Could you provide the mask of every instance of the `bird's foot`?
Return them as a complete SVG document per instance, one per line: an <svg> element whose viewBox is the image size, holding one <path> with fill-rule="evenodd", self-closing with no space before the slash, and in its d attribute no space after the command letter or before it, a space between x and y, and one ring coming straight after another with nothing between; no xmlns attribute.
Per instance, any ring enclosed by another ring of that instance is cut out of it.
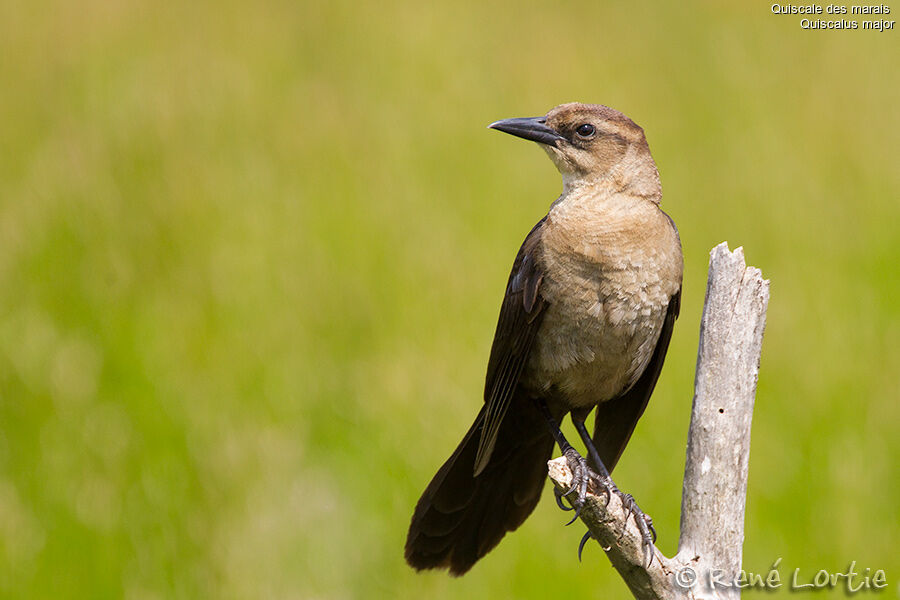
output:
<svg viewBox="0 0 900 600"><path fill-rule="evenodd" d="M656 534L651 517L642 511L631 494L623 493L610 478L598 475L589 468L586 459L570 446L563 452L569 467L573 474L570 487L565 493L554 488L554 492L558 506L564 510L575 510L575 515L566 525L572 524L579 517L587 495L588 484L601 495L605 495L608 504L612 494L616 494L620 499L625 513L623 528L619 537L623 538L629 517L633 517L641 536L645 565L649 567L652 562ZM579 561L585 544L592 536L588 531L579 544ZM572 506L568 507L561 500L565 497Z"/></svg>
<svg viewBox="0 0 900 600"><path fill-rule="evenodd" d="M629 517L633 516L636 525L641 535L644 554L644 562L647 567L651 565L654 552L654 545L657 536L653 526L651 517L642 511L631 494L625 493L618 489L609 477L605 481L601 481L601 485L607 488L607 493L615 493L621 500L625 517L622 530L619 536L620 541L624 535Z"/></svg>
<svg viewBox="0 0 900 600"><path fill-rule="evenodd" d="M629 517L633 517L636 525L641 535L645 566L649 567L652 562L654 551L654 546L657 536L650 516L643 512L634 499L632 495L621 491L609 477L602 477L587 469L585 464L585 469L588 475L587 479L592 481L594 489L606 496L607 505L612 494L616 494L620 498L625 516L622 530L619 535L619 539L623 538ZM586 541L591 538L589 531L582 540L579 547L579 558ZM576 506L576 518L580 510L583 505L584 497L578 499ZM568 493L574 490L575 479L573 476L573 487ZM572 461L567 454L571 469Z"/></svg>
<svg viewBox="0 0 900 600"><path fill-rule="evenodd" d="M572 478L570 488L564 492L554 490L558 505L564 510L573 510L574 508L575 513L570 521L566 525L572 524L580 515L587 493L588 484L591 479L596 476L588 467L586 459L579 454L574 448L570 446L563 452L572 473ZM569 501L571 508L565 507L562 502L562 497L566 497ZM573 498L569 496L574 493L578 494Z"/></svg>
<svg viewBox="0 0 900 600"><path fill-rule="evenodd" d="M657 536L650 516L643 512L630 494L626 494L619 492L626 512L625 524L627 527L627 520L629 515L633 515L636 524L641 534L643 548L646 568L651 565L654 553L654 546Z"/></svg>

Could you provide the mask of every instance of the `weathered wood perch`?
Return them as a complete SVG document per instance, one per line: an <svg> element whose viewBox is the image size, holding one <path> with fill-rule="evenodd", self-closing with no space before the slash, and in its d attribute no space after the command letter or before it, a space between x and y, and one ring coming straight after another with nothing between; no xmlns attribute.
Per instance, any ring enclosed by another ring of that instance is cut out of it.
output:
<svg viewBox="0 0 900 600"><path fill-rule="evenodd" d="M689 599L739 598L741 588L734 586L741 568L741 562L751 423L769 292L769 282L763 279L759 268L746 267L741 247L730 253L725 242L711 250L708 281L701 325L694 395L688 439L682 502L681 533L678 552L674 558L667 558L654 546L651 565L645 564L640 534L633 519L626 519L620 499L613 494L607 506L606 496L590 490L580 517L637 599ZM572 475L564 457L549 461L549 476L557 487L567 491Z"/></svg>

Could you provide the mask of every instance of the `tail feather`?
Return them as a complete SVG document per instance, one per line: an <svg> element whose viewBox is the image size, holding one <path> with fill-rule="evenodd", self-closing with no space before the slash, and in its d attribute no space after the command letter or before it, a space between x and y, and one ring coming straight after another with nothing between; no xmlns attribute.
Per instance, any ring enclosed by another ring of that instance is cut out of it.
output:
<svg viewBox="0 0 900 600"><path fill-rule="evenodd" d="M453 576L465 573L482 557L495 547L507 532L514 530L529 516L539 501L546 477L546 463L552 453L553 441L543 417L531 401L515 399L503 420L490 461L477 477L473 476L476 455L485 416L482 410L460 444L434 477L416 506L408 534L405 553L407 562L416 569L448 568Z"/></svg>

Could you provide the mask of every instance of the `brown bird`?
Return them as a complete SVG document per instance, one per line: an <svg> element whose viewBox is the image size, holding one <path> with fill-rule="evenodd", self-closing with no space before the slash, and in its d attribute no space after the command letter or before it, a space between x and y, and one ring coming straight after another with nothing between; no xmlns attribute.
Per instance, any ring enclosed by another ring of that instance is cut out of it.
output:
<svg viewBox="0 0 900 600"><path fill-rule="evenodd" d="M619 494L633 514L647 546L651 546L652 523L627 494L622 494L609 477L646 406L660 373L679 310L683 265L679 235L673 221L660 209L661 181L642 128L620 112L601 105L570 103L553 108L545 117L499 120L488 127L539 143L563 176L563 191L525 239L515 259L507 285L487 369L483 408L457 448L432 479L414 510L405 549L406 561L416 569L446 568L455 576L466 572L533 511L540 498L555 439L575 470L572 505L580 509L590 477L608 491ZM557 424L568 413L588 450L595 475L564 438ZM587 430L584 419L597 407L593 437Z"/></svg>

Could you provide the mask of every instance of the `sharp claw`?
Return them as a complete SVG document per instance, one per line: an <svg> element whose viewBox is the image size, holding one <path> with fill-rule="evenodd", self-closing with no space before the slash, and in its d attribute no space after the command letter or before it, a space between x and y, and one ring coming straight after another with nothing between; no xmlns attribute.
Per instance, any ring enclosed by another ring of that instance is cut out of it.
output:
<svg viewBox="0 0 900 600"><path fill-rule="evenodd" d="M657 534L654 527L653 528L652 520L649 516L645 514L644 516L648 528L652 536L652 542L654 545L657 539Z"/></svg>
<svg viewBox="0 0 900 600"><path fill-rule="evenodd" d="M618 492L622 500L626 527L628 518L632 516L634 517L635 524L640 532L642 541L646 566L649 567L652 563L653 553L653 549L656 538L656 532L652 525L652 519L639 508L633 497L629 494Z"/></svg>
<svg viewBox="0 0 900 600"><path fill-rule="evenodd" d="M558 508L564 511L569 511L573 509L565 505L562 501L562 495L556 495L555 497Z"/></svg>
<svg viewBox="0 0 900 600"><path fill-rule="evenodd" d="M600 489L601 493L605 494L606 505L607 504L608 505L611 499L610 491L608 488L601 486Z"/></svg>
<svg viewBox="0 0 900 600"><path fill-rule="evenodd" d="M582 538L579 544L578 551L578 559L580 563L582 559L582 552L584 547L588 540L592 538L592 535L589 529Z"/></svg>
<svg viewBox="0 0 900 600"><path fill-rule="evenodd" d="M561 510L568 511L574 510L574 507L566 506L562 501L562 499L565 495L558 488L554 487L553 492L558 506Z"/></svg>
<svg viewBox="0 0 900 600"><path fill-rule="evenodd" d="M635 515L635 522L637 526L637 518L634 512L635 504L633 498L630 494L622 494L622 500L623 510L625 514L623 522L623 526L618 538L620 540L624 537L625 531L627 528L627 523L630 516ZM640 525L638 527L640 530Z"/></svg>
<svg viewBox="0 0 900 600"><path fill-rule="evenodd" d="M612 492L618 492L618 490L610 478L605 478L598 475L594 474L594 480L596 484L596 488L600 494L604 495L607 505L610 501Z"/></svg>

